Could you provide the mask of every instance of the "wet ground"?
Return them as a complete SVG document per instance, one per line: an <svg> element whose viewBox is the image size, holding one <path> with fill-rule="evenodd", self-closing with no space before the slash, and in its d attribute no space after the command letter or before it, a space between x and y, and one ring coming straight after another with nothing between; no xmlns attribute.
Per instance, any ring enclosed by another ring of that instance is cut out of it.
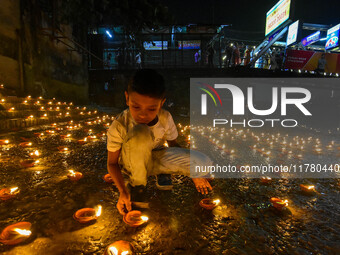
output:
<svg viewBox="0 0 340 255"><path fill-rule="evenodd" d="M76 141L90 135L97 135L106 130L102 123L87 125L83 123L83 127L66 130L67 124L57 126L65 130L57 130L53 127L41 127L41 129L6 135L12 143L1 148L0 188L18 186L21 191L15 199L0 202L0 229L19 221L28 221L32 223L32 236L23 243L13 247L0 244L0 253L9 255L16 254L28 255L63 254L73 255L80 254L103 254L106 247L114 241L125 240L133 244L137 253L144 254L340 254L340 203L339 196L340 188L338 179L273 179L272 183L263 186L258 179L245 178L235 179L216 179L211 182L214 189L211 196L221 198L221 205L212 211L207 211L199 206L199 202L204 196L197 193L190 179L182 176L174 177L174 189L170 191L158 191L155 186L154 177L150 177L148 185L148 194L151 202L150 209L143 212L149 216L149 222L137 228L132 228L125 224L116 208L119 191L111 184L105 183L102 178L106 173L106 151L105 136L81 145ZM71 217L78 209L97 206L102 204L103 212L96 222L88 225L80 224ZM39 150L41 154L39 166L25 168L20 165L21 160L29 157L29 152ZM289 199L289 206L280 212L268 203L271 197ZM66 177L69 169L82 172L84 177L76 182L72 182ZM314 184L317 192L310 195L302 193L298 184ZM23 148L17 145L24 140L22 136L32 142L32 148ZM55 134L34 137L34 133L46 130L55 130ZM187 146L185 132L184 131L180 139L181 146ZM65 153L58 150L58 146L67 146L70 151ZM71 134L72 139L62 139L59 134ZM206 142L211 151L217 150L214 144ZM241 142L237 145L249 151L248 145ZM187 118L181 125L190 124Z"/></svg>

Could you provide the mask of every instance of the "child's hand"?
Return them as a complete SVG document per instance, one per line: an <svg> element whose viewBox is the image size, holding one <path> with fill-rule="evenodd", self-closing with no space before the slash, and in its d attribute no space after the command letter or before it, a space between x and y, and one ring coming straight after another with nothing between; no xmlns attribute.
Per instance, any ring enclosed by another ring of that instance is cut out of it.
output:
<svg viewBox="0 0 340 255"><path fill-rule="evenodd" d="M210 184L206 178L192 178L193 181L195 185L198 192L202 194L208 194L208 188L211 192L212 188Z"/></svg>
<svg viewBox="0 0 340 255"><path fill-rule="evenodd" d="M131 207L130 194L125 194L121 193L118 200L117 204L117 208L120 214L125 215L129 210L130 212L132 208Z"/></svg>

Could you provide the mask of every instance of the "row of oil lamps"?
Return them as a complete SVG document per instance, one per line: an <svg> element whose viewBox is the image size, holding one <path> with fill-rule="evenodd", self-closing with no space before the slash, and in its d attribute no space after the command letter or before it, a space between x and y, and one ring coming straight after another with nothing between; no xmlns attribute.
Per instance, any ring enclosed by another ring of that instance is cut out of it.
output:
<svg viewBox="0 0 340 255"><path fill-rule="evenodd" d="M0 235L0 242L7 245L15 245L24 241L30 237L32 233L31 230L31 223L27 222L18 222L3 229ZM74 213L73 218L81 224L86 224L97 220L102 211L102 207L98 204L97 208L82 208ZM117 241L107 247L104 254L111 255L116 255L120 254L125 255L133 253L134 247L129 242L123 241ZM131 211L123 217L123 221L131 227L137 227L142 225L148 221L148 216L142 215L140 211ZM0 190L0 200L6 201L14 198L21 192L17 186L13 188L4 188ZM67 176L70 180L75 182L83 178L83 173L72 170L69 170ZM38 160L27 160L22 162L23 166L28 167L32 167L40 161ZM88 136L81 140L77 140L79 144L83 144L89 141L97 139L97 136ZM18 145L24 148L28 148L32 146L32 142L26 141ZM38 150L30 153L30 157L34 159L39 158L40 154ZM110 175L108 174L103 176L103 180L108 183L112 183L113 181ZM60 145L57 149L61 152L68 152L68 148ZM0 145L8 145L10 144L9 140L2 139L4 140L0 140ZM71 139L71 133L66 135L60 135L62 139ZM54 130L48 130L44 132L51 135L55 134ZM44 135L44 133L38 133L34 135L40 137ZM90 128L89 133L93 132ZM89 121L87 124L92 125ZM105 127L109 127L106 123ZM96 122L92 123L96 125Z"/></svg>
<svg viewBox="0 0 340 255"><path fill-rule="evenodd" d="M31 234L30 229L32 225L28 222L20 222L15 224L14 224L7 227L3 230L0 236L0 242L10 245L17 244L27 239ZM97 209L89 208L84 208L79 210L73 215L74 219L81 223L88 223L97 220L101 213L102 208L99 205ZM132 245L124 241L118 241L108 246L105 253L109 255L115 254L130 254L134 251ZM148 221L148 217L144 215L139 211L134 210L126 214L123 218L124 222L133 227L137 227L144 224ZM201 207L210 210L214 209L221 201L218 199L205 198L199 202ZM7 200L16 196L19 192L18 187L8 189L4 189L0 190L0 199ZM271 198L270 201L274 207L280 210L288 206L288 201L277 198ZM69 170L68 178L73 181L77 181L83 177L82 173ZM307 192L315 191L314 186L310 186L300 185L301 189ZM261 179L261 183L269 183L272 179L269 177L265 177ZM107 182L112 182L111 176L107 174L102 178ZM23 147L28 147L32 145L30 142L24 142L19 145ZM34 155L38 157L40 154L35 151L32 156ZM4 144L8 144L8 141L4 141Z"/></svg>

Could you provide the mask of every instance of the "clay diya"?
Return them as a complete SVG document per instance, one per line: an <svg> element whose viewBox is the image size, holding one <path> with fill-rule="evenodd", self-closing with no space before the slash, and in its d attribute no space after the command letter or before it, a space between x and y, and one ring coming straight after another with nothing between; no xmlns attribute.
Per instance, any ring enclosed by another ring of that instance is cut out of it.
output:
<svg viewBox="0 0 340 255"><path fill-rule="evenodd" d="M315 192L316 190L315 191L315 186L313 185L306 185L300 184L300 187L303 192L308 193L310 194Z"/></svg>
<svg viewBox="0 0 340 255"><path fill-rule="evenodd" d="M286 207L288 206L288 200L284 200L284 201L278 198L273 197L273 198L270 199L271 204L272 202L273 207L279 210L281 210Z"/></svg>
<svg viewBox="0 0 340 255"><path fill-rule="evenodd" d="M58 146L57 148L60 152L64 152L65 153L69 152L69 149L66 147L62 146Z"/></svg>
<svg viewBox="0 0 340 255"><path fill-rule="evenodd" d="M110 174L107 174L103 176L103 180L108 183L113 183L113 180Z"/></svg>
<svg viewBox="0 0 340 255"><path fill-rule="evenodd" d="M9 144L9 140L1 139L0 140L0 145L8 145Z"/></svg>
<svg viewBox="0 0 340 255"><path fill-rule="evenodd" d="M91 135L93 136L87 136L87 137L90 141L94 141L97 140L97 136L95 135Z"/></svg>
<svg viewBox="0 0 340 255"><path fill-rule="evenodd" d="M314 154L321 155L322 153L322 149L318 147L317 147L313 149Z"/></svg>
<svg viewBox="0 0 340 255"><path fill-rule="evenodd" d="M264 176L260 178L260 182L263 184L267 184L271 183L272 179L272 178L268 176Z"/></svg>
<svg viewBox="0 0 340 255"><path fill-rule="evenodd" d="M23 148L31 147L32 145L32 143L30 142L23 142L18 145L21 146Z"/></svg>
<svg viewBox="0 0 340 255"><path fill-rule="evenodd" d="M148 221L148 217L142 215L141 211L135 210L133 210L124 215L123 220L125 223L132 227L137 227L147 222Z"/></svg>
<svg viewBox="0 0 340 255"><path fill-rule="evenodd" d="M6 188L4 188L0 190L0 199L4 201L7 200L14 198L20 191L18 188L19 187L14 187L16 188L10 188L12 189Z"/></svg>
<svg viewBox="0 0 340 255"><path fill-rule="evenodd" d="M28 160L24 160L20 162L21 165L26 168L33 167L40 162L38 161L40 160L29 159Z"/></svg>
<svg viewBox="0 0 340 255"><path fill-rule="evenodd" d="M38 150L34 150L36 151L32 152L29 154L31 158L39 158L40 154Z"/></svg>
<svg viewBox="0 0 340 255"><path fill-rule="evenodd" d="M134 253L134 246L128 242L127 241L119 240L121 241L117 241L109 245L106 249L104 255L129 255Z"/></svg>
<svg viewBox="0 0 340 255"><path fill-rule="evenodd" d="M27 239L31 234L30 227L31 229L31 223L27 222L19 222L12 225L8 226L4 229L3 230L0 235L0 242L7 245L13 245L18 244Z"/></svg>
<svg viewBox="0 0 340 255"><path fill-rule="evenodd" d="M87 143L87 138L85 138L81 140L78 140L78 144L82 145L86 143Z"/></svg>
<svg viewBox="0 0 340 255"><path fill-rule="evenodd" d="M66 134L68 135L60 135L60 138L63 139L67 139L71 138L71 134Z"/></svg>
<svg viewBox="0 0 340 255"><path fill-rule="evenodd" d="M73 170L69 170L69 174L66 176L72 181L77 181L83 177L83 174L80 172L74 172Z"/></svg>
<svg viewBox="0 0 340 255"><path fill-rule="evenodd" d="M77 211L72 217L80 223L84 224L97 220L97 218L101 215L102 209L103 208L99 205L97 210L92 208L83 208Z"/></svg>
<svg viewBox="0 0 340 255"><path fill-rule="evenodd" d="M213 210L220 202L220 200L219 199L205 198L206 199L202 199L199 203L200 206L205 209L209 210Z"/></svg>

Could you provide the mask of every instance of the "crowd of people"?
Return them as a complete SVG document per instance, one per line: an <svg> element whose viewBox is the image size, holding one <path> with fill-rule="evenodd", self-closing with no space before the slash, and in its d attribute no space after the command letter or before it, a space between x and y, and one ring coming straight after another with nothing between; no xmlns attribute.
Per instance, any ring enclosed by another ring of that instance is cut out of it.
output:
<svg viewBox="0 0 340 255"><path fill-rule="evenodd" d="M194 50L194 65L197 67L220 68L226 68L238 66L249 66L255 55L254 51L255 47L250 45L246 45L242 43L234 42L227 42L223 48L213 46L210 44L198 50ZM143 65L148 65L144 61L142 51L136 50L138 51L126 50L121 48L116 51L107 53L104 63L104 69L121 68L134 68L139 69L143 68ZM275 70L283 68L284 54L284 50L277 48L270 49L258 59L253 67L267 69ZM185 66L189 66L190 63L185 64L181 63Z"/></svg>
<svg viewBox="0 0 340 255"><path fill-rule="evenodd" d="M214 49L214 47L210 45L203 51L203 58L202 55L201 50L197 50L194 55L195 61L195 66L201 66L213 68L215 67L220 68L226 68L238 66L248 66L251 62L254 57L254 51L255 47L248 45L240 44L236 42L229 42L225 47L221 49L221 53ZM258 68L270 69L275 70L283 68L284 50L278 49L272 48L274 49L269 49L267 53L260 57L256 62L255 67ZM215 54L219 54L221 60L215 58Z"/></svg>

